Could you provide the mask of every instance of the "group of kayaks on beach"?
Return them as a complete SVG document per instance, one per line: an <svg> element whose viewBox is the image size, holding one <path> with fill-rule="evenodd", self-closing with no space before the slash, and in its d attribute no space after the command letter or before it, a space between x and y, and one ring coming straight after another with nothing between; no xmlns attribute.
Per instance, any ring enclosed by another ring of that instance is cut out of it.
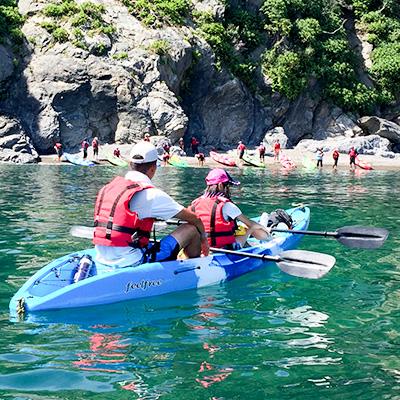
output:
<svg viewBox="0 0 400 400"><path fill-rule="evenodd" d="M334 232L307 231L310 220L310 209L302 205L286 210L279 209L250 219L233 200L231 190L241 184L224 169L215 167L205 175L205 191L186 207L180 204L152 183L159 163L159 155L155 146L148 141L141 141L132 147L129 158L129 169L125 176L117 176L99 190L94 206L94 218L93 227L77 226L70 230L72 235L91 239L94 247L67 255L51 262L31 277L12 298L10 304L10 313L22 315L26 312L97 305L158 295L220 283L234 278L259 268L267 261L275 262L281 271L294 276L317 279L325 275L335 264L335 258L329 255L307 251L292 250L304 234L331 237L350 247L371 248L380 247L386 239L388 233L380 228L354 227L342 228ZM172 225L175 229L160 240L155 239L156 232Z"/></svg>
<svg viewBox="0 0 400 400"><path fill-rule="evenodd" d="M240 140L236 149L230 151L226 154L214 151L210 151L209 155L211 159L220 164L231 167L238 167L249 166L259 168L265 168L265 158L266 154L274 157L274 162L280 163L281 167L286 170L291 170L297 168L296 163L286 154L282 150L279 139L276 139L272 147L272 151L267 153L265 142L260 142L259 146L254 150L248 150L245 144ZM91 144L93 155L92 160L88 160L88 150L90 146L88 139L86 137L81 144L81 156L63 152L62 144L58 142L54 145L58 161L64 160L74 164L86 166L94 166L99 160L99 151L100 145L98 137L94 137ZM158 156L158 160L165 166L169 165L182 168L189 167L189 165L185 159L179 155L172 153L170 141L166 140L161 144L163 153ZM315 163L310 156L304 156L302 160L302 166L304 170L309 171L323 168L324 151L322 147L316 149L315 159ZM352 146L348 152L350 169L353 170L357 167L368 170L373 169L372 165L361 160L356 149ZM104 155L106 160L113 165L125 167L129 162L122 157L120 149L117 146L112 153L107 151ZM199 150L200 141L193 135L190 140L190 148L193 155L197 160L199 166L204 166L206 159L205 153ZM332 169L337 170L340 153L337 148L332 151L333 164ZM186 155L186 148L184 139L180 138L177 143L179 151L181 155ZM144 136L143 141L151 143L151 136L147 132Z"/></svg>

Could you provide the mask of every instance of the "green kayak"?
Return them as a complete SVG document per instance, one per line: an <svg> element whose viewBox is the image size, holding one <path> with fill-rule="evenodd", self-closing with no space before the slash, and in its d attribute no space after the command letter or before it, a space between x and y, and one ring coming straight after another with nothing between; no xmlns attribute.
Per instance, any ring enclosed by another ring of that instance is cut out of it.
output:
<svg viewBox="0 0 400 400"><path fill-rule="evenodd" d="M189 166L186 161L181 159L180 157L176 155L172 155L170 159L168 161L169 164L173 166L181 168L185 168Z"/></svg>
<svg viewBox="0 0 400 400"><path fill-rule="evenodd" d="M251 166L261 168L265 168L265 164L259 160L259 158L255 156L250 156L246 154L244 154L242 158L243 161L247 164Z"/></svg>
<svg viewBox="0 0 400 400"><path fill-rule="evenodd" d="M125 167L129 166L127 161L123 159L110 154L107 154L106 157L107 161L108 161L112 164L116 166Z"/></svg>

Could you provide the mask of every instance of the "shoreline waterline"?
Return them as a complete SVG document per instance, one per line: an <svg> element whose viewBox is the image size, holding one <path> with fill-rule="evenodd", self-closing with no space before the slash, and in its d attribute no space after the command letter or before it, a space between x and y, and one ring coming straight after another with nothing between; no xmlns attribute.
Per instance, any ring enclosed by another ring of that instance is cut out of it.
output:
<svg viewBox="0 0 400 400"><path fill-rule="evenodd" d="M371 164L374 170L400 170L400 157L394 159L386 158L376 155L360 155L360 158L363 162ZM104 145L100 147L98 165L111 165L104 156L111 152L117 147L120 149L122 158L128 158L129 152L132 144L114 145ZM283 149L282 153L289 157L296 165L298 169L306 169L302 164L303 158L307 158L315 162L316 165L315 153L309 152L304 152L297 149ZM214 168L218 167L229 168L239 168L237 167L227 167L214 161L211 157L207 156L203 166L199 165L198 160L192 156L180 157L185 160L190 167L199 168ZM57 155L43 155L40 162L37 164L44 165L56 165L60 164L57 160ZM340 154L337 170L350 170L348 154ZM265 164L266 168L277 170L282 168L280 162L274 161L274 157L270 156L265 156ZM333 169L333 159L331 153L326 153L324 157L322 170ZM88 160L94 161L91 149L89 147ZM245 168L257 168L244 165ZM226 152L221 152L221 154L229 154ZM252 153L257 150L250 150ZM61 163L66 164L63 160ZM361 169L359 166L357 169Z"/></svg>

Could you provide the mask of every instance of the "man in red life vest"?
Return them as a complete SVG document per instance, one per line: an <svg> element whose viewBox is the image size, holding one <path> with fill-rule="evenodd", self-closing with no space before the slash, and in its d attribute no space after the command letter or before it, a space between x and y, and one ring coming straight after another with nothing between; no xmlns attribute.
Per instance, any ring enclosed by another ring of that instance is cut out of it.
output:
<svg viewBox="0 0 400 400"><path fill-rule="evenodd" d="M354 147L351 147L350 152L349 150L350 164L350 169L356 169L355 161L358 154Z"/></svg>
<svg viewBox="0 0 400 400"><path fill-rule="evenodd" d="M281 148L280 141L279 143L279 139L277 139L274 145L274 161L279 161L279 156Z"/></svg>
<svg viewBox="0 0 400 400"><path fill-rule="evenodd" d="M209 172L206 178L207 187L204 194L192 202L191 207L192 211L201 219L205 227L208 237L209 244L215 247L236 249L242 247L250 235L262 240L266 240L269 235L269 229L251 220L242 213L238 206L231 201L230 190L230 185L239 185L240 183L233 180L229 174L223 169L214 169ZM241 236L235 236L235 231L237 226L236 221L241 221L247 228L246 234Z"/></svg>
<svg viewBox="0 0 400 400"><path fill-rule="evenodd" d="M192 152L194 156L199 152L198 148L200 143L196 137L194 136L192 136L191 141L191 146Z"/></svg>
<svg viewBox="0 0 400 400"><path fill-rule="evenodd" d="M95 229L93 242L96 249L96 261L110 265L133 266L146 262L174 260L182 248L188 258L199 257L201 253L208 256L209 248L203 223L193 212L174 201L171 197L161 190L154 187L151 181L156 172L158 155L156 149L151 143L141 141L133 147L130 156L130 164L131 170L123 177L117 177L101 189L97 197L94 216L94 223ZM155 219L165 220L174 217L187 222L165 237L157 244L150 244L149 239Z"/></svg>
<svg viewBox="0 0 400 400"><path fill-rule="evenodd" d="M239 141L238 144L237 150L239 159L242 159L245 151L246 150L246 146L241 142L243 141Z"/></svg>
<svg viewBox="0 0 400 400"><path fill-rule="evenodd" d="M61 162L61 158L63 153L62 144L58 142L56 142L54 146L55 151L56 149L57 157L57 161L60 162Z"/></svg>
<svg viewBox="0 0 400 400"><path fill-rule="evenodd" d="M93 155L96 160L98 159L99 149L99 142L98 137L94 137L92 141L92 143Z"/></svg>
<svg viewBox="0 0 400 400"><path fill-rule="evenodd" d="M119 158L121 154L119 149L118 147L114 149L113 154L114 156Z"/></svg>
<svg viewBox="0 0 400 400"><path fill-rule="evenodd" d="M339 157L339 153L338 149L334 149L333 154L332 152L333 161L334 159L333 169L335 169L336 171Z"/></svg>

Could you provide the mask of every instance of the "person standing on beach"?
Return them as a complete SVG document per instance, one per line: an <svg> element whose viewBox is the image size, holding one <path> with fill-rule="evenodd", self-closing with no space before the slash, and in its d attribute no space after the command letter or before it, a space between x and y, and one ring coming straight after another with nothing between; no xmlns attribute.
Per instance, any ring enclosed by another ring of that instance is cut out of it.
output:
<svg viewBox="0 0 400 400"><path fill-rule="evenodd" d="M194 156L199 153L198 147L200 143L195 136L192 136L191 141L191 146L192 152Z"/></svg>
<svg viewBox="0 0 400 400"><path fill-rule="evenodd" d="M113 154L114 156L119 158L121 153L120 152L119 148L118 147L114 149Z"/></svg>
<svg viewBox="0 0 400 400"><path fill-rule="evenodd" d="M265 146L263 142L261 142L258 148L259 155L260 161L264 163L265 159L265 153L266 149Z"/></svg>
<svg viewBox="0 0 400 400"><path fill-rule="evenodd" d="M322 168L323 166L323 159L324 153L322 148L318 148L317 151L316 157L317 161L317 167L318 167Z"/></svg>
<svg viewBox="0 0 400 400"><path fill-rule="evenodd" d="M168 142L165 142L162 147L164 151L165 154L166 152L169 156L170 152L170 146Z"/></svg>
<svg viewBox="0 0 400 400"><path fill-rule="evenodd" d="M180 138L178 142L178 144L181 150L184 151L185 151L185 147L184 140L183 138Z"/></svg>
<svg viewBox="0 0 400 400"><path fill-rule="evenodd" d="M98 159L99 149L99 141L97 136L93 138L92 142L93 156L95 159L96 160Z"/></svg>
<svg viewBox="0 0 400 400"><path fill-rule="evenodd" d="M339 156L339 152L338 149L334 149L332 156L334 161L333 168L334 169L336 170L337 168Z"/></svg>
<svg viewBox="0 0 400 400"><path fill-rule="evenodd" d="M279 139L277 139L274 144L274 161L279 161L279 157L281 149L281 145L280 144Z"/></svg>
<svg viewBox="0 0 400 400"><path fill-rule="evenodd" d="M350 170L355 170L356 168L355 160L358 154L358 153L354 147L351 147L350 152L349 150L350 166Z"/></svg>
<svg viewBox="0 0 400 400"><path fill-rule="evenodd" d="M62 144L58 142L56 142L54 146L55 152L56 150L57 157L57 161L60 162L61 162L61 158L63 153Z"/></svg>
<svg viewBox="0 0 400 400"><path fill-rule="evenodd" d="M86 138L82 141L81 146L83 153L83 159L86 159L87 158L89 143L87 139Z"/></svg>
<svg viewBox="0 0 400 400"><path fill-rule="evenodd" d="M244 153L246 149L246 146L241 142L243 141L239 141L238 143L237 150L238 154L238 158L241 160L243 157Z"/></svg>
<svg viewBox="0 0 400 400"><path fill-rule="evenodd" d="M197 154L196 155L197 160L198 158L198 162L199 166L203 166L204 165L205 157L204 153L200 152Z"/></svg>

